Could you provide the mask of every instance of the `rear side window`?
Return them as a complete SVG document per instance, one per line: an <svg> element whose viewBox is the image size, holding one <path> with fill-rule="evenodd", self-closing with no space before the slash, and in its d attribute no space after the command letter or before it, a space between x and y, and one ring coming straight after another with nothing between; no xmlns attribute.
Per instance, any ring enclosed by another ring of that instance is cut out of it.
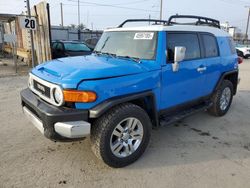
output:
<svg viewBox="0 0 250 188"><path fill-rule="evenodd" d="M228 40L230 48L232 54L236 54L236 52L235 43L231 37L228 37Z"/></svg>
<svg viewBox="0 0 250 188"><path fill-rule="evenodd" d="M52 49L56 49L56 47L57 43L55 42L53 43L52 44Z"/></svg>
<svg viewBox="0 0 250 188"><path fill-rule="evenodd" d="M203 34L201 35L203 40L205 51L205 57L208 58L213 57L217 57L219 55L218 52L218 48L216 38L214 36L206 34Z"/></svg>
<svg viewBox="0 0 250 188"><path fill-rule="evenodd" d="M186 47L186 52L184 61L185 60L198 59L201 57L199 42L197 34L183 33L169 33L167 36L167 41L168 59L170 61L174 61L174 55L175 47L178 46L182 46Z"/></svg>
<svg viewBox="0 0 250 188"><path fill-rule="evenodd" d="M63 44L62 43L58 43L56 47L57 50L63 50Z"/></svg>
<svg viewBox="0 0 250 188"><path fill-rule="evenodd" d="M65 49L68 51L74 51L76 52L79 51L77 52L82 51L91 51L85 44L81 43L64 43Z"/></svg>

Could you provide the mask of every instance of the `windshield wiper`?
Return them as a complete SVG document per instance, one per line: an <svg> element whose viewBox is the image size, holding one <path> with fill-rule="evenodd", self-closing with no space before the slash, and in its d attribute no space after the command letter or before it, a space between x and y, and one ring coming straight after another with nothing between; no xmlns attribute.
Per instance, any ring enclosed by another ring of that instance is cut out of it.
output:
<svg viewBox="0 0 250 188"><path fill-rule="evenodd" d="M140 59L135 57L127 56L115 56L119 58L124 58L129 59L137 63L141 63Z"/></svg>
<svg viewBox="0 0 250 188"><path fill-rule="evenodd" d="M131 60L137 63L141 63L140 59L135 57L127 56L117 56L116 54L105 52L97 51L93 51L93 53L95 53L97 55L107 55L113 57L114 58L118 57L116 58L123 58Z"/></svg>
<svg viewBox="0 0 250 188"><path fill-rule="evenodd" d="M116 54L105 52L98 51L94 51L92 52L98 55L107 55L112 57L116 57Z"/></svg>

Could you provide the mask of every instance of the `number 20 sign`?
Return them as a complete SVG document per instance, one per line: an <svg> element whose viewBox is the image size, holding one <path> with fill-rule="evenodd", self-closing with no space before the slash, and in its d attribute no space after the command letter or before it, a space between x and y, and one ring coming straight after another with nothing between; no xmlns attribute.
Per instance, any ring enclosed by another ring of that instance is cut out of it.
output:
<svg viewBox="0 0 250 188"><path fill-rule="evenodd" d="M36 19L34 18L21 17L20 20L20 24L21 28L26 29L36 30Z"/></svg>

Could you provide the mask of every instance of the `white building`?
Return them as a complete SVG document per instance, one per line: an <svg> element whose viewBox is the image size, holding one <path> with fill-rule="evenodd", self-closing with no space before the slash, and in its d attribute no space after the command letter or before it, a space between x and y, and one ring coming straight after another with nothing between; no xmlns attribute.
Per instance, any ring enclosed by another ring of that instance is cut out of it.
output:
<svg viewBox="0 0 250 188"><path fill-rule="evenodd" d="M244 39L244 35L240 29L238 27L230 26L229 22L224 22L226 23L221 23L221 28L227 32L236 40L242 40Z"/></svg>

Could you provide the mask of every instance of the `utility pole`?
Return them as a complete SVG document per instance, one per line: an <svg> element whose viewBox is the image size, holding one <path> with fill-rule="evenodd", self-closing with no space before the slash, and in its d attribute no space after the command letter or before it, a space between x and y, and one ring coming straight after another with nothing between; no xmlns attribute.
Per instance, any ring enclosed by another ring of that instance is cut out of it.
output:
<svg viewBox="0 0 250 188"><path fill-rule="evenodd" d="M248 32L249 26L250 12L250 6L246 6L244 7L248 8L248 16L246 29L245 38L246 42L248 39Z"/></svg>
<svg viewBox="0 0 250 188"><path fill-rule="evenodd" d="M78 0L78 40L80 40L81 31L80 30L80 0Z"/></svg>
<svg viewBox="0 0 250 188"><path fill-rule="evenodd" d="M32 57L32 66L33 68L35 66L34 57L35 59L34 54L34 43L33 36L33 32L30 28L31 45L31 49ZM29 0L26 0L27 4L27 9L28 17L31 18L30 5L30 4Z"/></svg>
<svg viewBox="0 0 250 188"><path fill-rule="evenodd" d="M86 23L87 21L86 26L88 29L89 16L89 11L87 11L87 20Z"/></svg>
<svg viewBox="0 0 250 188"><path fill-rule="evenodd" d="M80 0L78 0L78 25L80 25Z"/></svg>
<svg viewBox="0 0 250 188"><path fill-rule="evenodd" d="M64 4L60 3L61 13L61 26L63 27L64 26L63 19L63 5Z"/></svg>
<svg viewBox="0 0 250 188"><path fill-rule="evenodd" d="M160 20L162 20L163 14L163 9L162 11L163 7L163 0L160 0Z"/></svg>

